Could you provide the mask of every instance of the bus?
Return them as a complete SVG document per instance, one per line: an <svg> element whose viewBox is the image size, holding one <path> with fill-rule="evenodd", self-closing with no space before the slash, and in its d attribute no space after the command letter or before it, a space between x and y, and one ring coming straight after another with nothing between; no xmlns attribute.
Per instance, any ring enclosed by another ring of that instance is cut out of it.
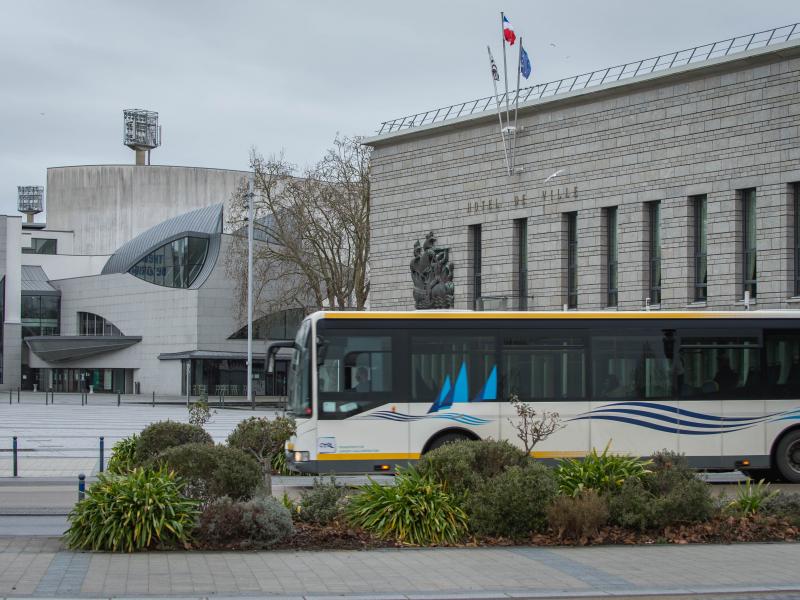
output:
<svg viewBox="0 0 800 600"><path fill-rule="evenodd" d="M290 467L303 473L390 472L449 442L468 439L507 440L521 447L514 428L516 413L508 398L533 403L537 411L558 412L561 428L533 449L533 457L547 459L584 456L594 448L643 457L664 449L684 454L697 470L741 470L752 476L800 482L800 310L724 312L469 312L451 311L367 312L321 311L307 317L298 328L289 375L288 410L297 419L297 433L286 446Z"/></svg>

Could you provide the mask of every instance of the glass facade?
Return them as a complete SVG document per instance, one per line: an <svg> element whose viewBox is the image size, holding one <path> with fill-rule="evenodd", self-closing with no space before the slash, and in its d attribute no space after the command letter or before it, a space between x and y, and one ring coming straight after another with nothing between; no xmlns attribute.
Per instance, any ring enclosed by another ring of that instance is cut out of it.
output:
<svg viewBox="0 0 800 600"><path fill-rule="evenodd" d="M53 255L57 254L57 240L55 239L31 238L31 247L22 247L22 254L44 254Z"/></svg>
<svg viewBox="0 0 800 600"><path fill-rule="evenodd" d="M800 296L800 183L792 183L794 218L794 296Z"/></svg>
<svg viewBox="0 0 800 600"><path fill-rule="evenodd" d="M55 295L22 295L21 303L22 337L46 335L60 335L60 297Z"/></svg>
<svg viewBox="0 0 800 600"><path fill-rule="evenodd" d="M701 195L693 197L694 227L694 301L707 301L707 199L706 195Z"/></svg>
<svg viewBox="0 0 800 600"><path fill-rule="evenodd" d="M660 228L660 202L650 202L649 205L649 296L652 304L660 304L661 300L661 251Z"/></svg>
<svg viewBox="0 0 800 600"><path fill-rule="evenodd" d="M122 336L122 333L114 324L100 316L93 313L83 312L78 312L78 318L79 328L78 335L85 336Z"/></svg>
<svg viewBox="0 0 800 600"><path fill-rule="evenodd" d="M607 306L612 307L616 307L618 303L618 246L617 223L617 207L610 207L606 209L607 265Z"/></svg>
<svg viewBox="0 0 800 600"><path fill-rule="evenodd" d="M264 340L289 340L294 339L298 328L304 317L305 313L304 309L286 309L288 310L279 311L254 320L253 325L253 339ZM229 337L229 339L247 339L247 326L245 326Z"/></svg>
<svg viewBox="0 0 800 600"><path fill-rule="evenodd" d="M569 308L577 308L578 304L577 283L577 252L578 248L577 231L577 212L566 213L567 229L567 304Z"/></svg>
<svg viewBox="0 0 800 600"><path fill-rule="evenodd" d="M743 207L743 290L745 293L749 292L750 298L754 300L757 296L757 251L756 192L755 188L741 191Z"/></svg>
<svg viewBox="0 0 800 600"><path fill-rule="evenodd" d="M480 310L480 301L482 294L481 283L482 285L482 237L481 224L471 225L469 229L470 233L472 250L473 292L473 310Z"/></svg>
<svg viewBox="0 0 800 600"><path fill-rule="evenodd" d="M96 393L133 393L132 385L133 369L81 368L56 368L54 369L41 369L41 378L47 382L48 376L48 370L53 392L67 392L71 393L92 391Z"/></svg>
<svg viewBox="0 0 800 600"><path fill-rule="evenodd" d="M199 274L205 261L209 242L207 238L193 237L183 237L168 243L155 250L146 256L130 269L131 274L150 283L167 287L180 288L188 288L194 281Z"/></svg>
<svg viewBox="0 0 800 600"><path fill-rule="evenodd" d="M518 308L520 310L527 310L528 306L528 242L527 238L528 234L528 220L525 218L514 220L515 235L517 242L516 252Z"/></svg>
<svg viewBox="0 0 800 600"><path fill-rule="evenodd" d="M5 307L5 276L0 281L0 383L4 382L3 362L4 354L4 341Z"/></svg>
<svg viewBox="0 0 800 600"><path fill-rule="evenodd" d="M185 395L187 378L186 369L189 368L190 392L193 396L207 395L212 398L222 395L229 396L241 396L246 395L247 370L246 359L191 359L182 361L182 380L181 393ZM285 396L287 392L288 360L275 360L274 373L265 374L264 359L253 359L253 395Z"/></svg>

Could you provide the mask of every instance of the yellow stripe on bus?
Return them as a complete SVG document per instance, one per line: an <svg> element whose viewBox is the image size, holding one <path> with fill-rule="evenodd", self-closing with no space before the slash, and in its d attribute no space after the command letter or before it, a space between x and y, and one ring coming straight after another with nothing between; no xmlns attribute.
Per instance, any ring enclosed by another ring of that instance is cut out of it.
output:
<svg viewBox="0 0 800 600"><path fill-rule="evenodd" d="M662 311L644 312L554 312L531 312L509 313L472 312L462 313L442 312L438 313L430 312L419 312L415 313L403 312L366 312L324 312L324 319L402 319L406 320L449 319L508 320L523 319L527 320L592 319L704 319L727 318L745 318L752 315L743 313L680 312L666 312Z"/></svg>
<svg viewBox="0 0 800 600"><path fill-rule="evenodd" d="M534 458L580 458L586 456L586 451L532 451L531 454Z"/></svg>
<svg viewBox="0 0 800 600"><path fill-rule="evenodd" d="M379 461L386 460L415 460L420 458L420 453L335 453L329 454L318 454L317 459L322 461L327 460L375 460Z"/></svg>

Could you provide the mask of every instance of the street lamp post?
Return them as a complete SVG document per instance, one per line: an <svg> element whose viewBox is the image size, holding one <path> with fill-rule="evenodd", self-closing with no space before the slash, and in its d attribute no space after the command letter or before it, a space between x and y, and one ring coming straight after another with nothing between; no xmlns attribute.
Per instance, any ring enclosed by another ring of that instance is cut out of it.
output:
<svg viewBox="0 0 800 600"><path fill-rule="evenodd" d="M252 297L253 293L253 223L254 217L253 212L253 199L255 191L254 173L250 173L248 188L248 256L247 279L247 387L247 397L251 405L252 410L255 410L255 401L252 386L252 337L253 315Z"/></svg>

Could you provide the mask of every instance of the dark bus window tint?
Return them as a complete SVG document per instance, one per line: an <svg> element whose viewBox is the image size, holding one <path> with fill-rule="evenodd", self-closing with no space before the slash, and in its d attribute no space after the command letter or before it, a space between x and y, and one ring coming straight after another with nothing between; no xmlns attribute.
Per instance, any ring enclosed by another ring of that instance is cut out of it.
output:
<svg viewBox="0 0 800 600"><path fill-rule="evenodd" d="M624 335L617 333L600 334L593 336L592 342L593 382L593 397L601 400L670 398L672 394L673 351L675 340L674 332L667 330L658 332Z"/></svg>
<svg viewBox="0 0 800 600"><path fill-rule="evenodd" d="M680 361L677 371L677 381L680 397L699 399L734 398L759 398L763 392L759 388L764 384L761 377L760 350L757 338L739 337L694 337L681 339Z"/></svg>
<svg viewBox="0 0 800 600"><path fill-rule="evenodd" d="M791 332L789 333L774 333L765 335L767 380L768 385L763 392L777 398L800 398L800 333Z"/></svg>
<svg viewBox="0 0 800 600"><path fill-rule="evenodd" d="M493 336L477 334L473 335L463 335L448 330L435 335L411 333L411 400L415 402L430 403L436 408L447 408L455 402L493 401L498 399L495 340Z"/></svg>
<svg viewBox="0 0 800 600"><path fill-rule="evenodd" d="M503 363L504 401L514 394L522 401L540 401L584 398L585 386L586 375L584 342L582 338L571 333L562 334L537 332L504 334L502 339Z"/></svg>
<svg viewBox="0 0 800 600"><path fill-rule="evenodd" d="M318 348L318 393L320 401L320 409L319 413L321 418L343 418L391 401L391 395L393 383L392 362L392 337L388 336L355 334L349 335L343 332L331 332L325 334Z"/></svg>

